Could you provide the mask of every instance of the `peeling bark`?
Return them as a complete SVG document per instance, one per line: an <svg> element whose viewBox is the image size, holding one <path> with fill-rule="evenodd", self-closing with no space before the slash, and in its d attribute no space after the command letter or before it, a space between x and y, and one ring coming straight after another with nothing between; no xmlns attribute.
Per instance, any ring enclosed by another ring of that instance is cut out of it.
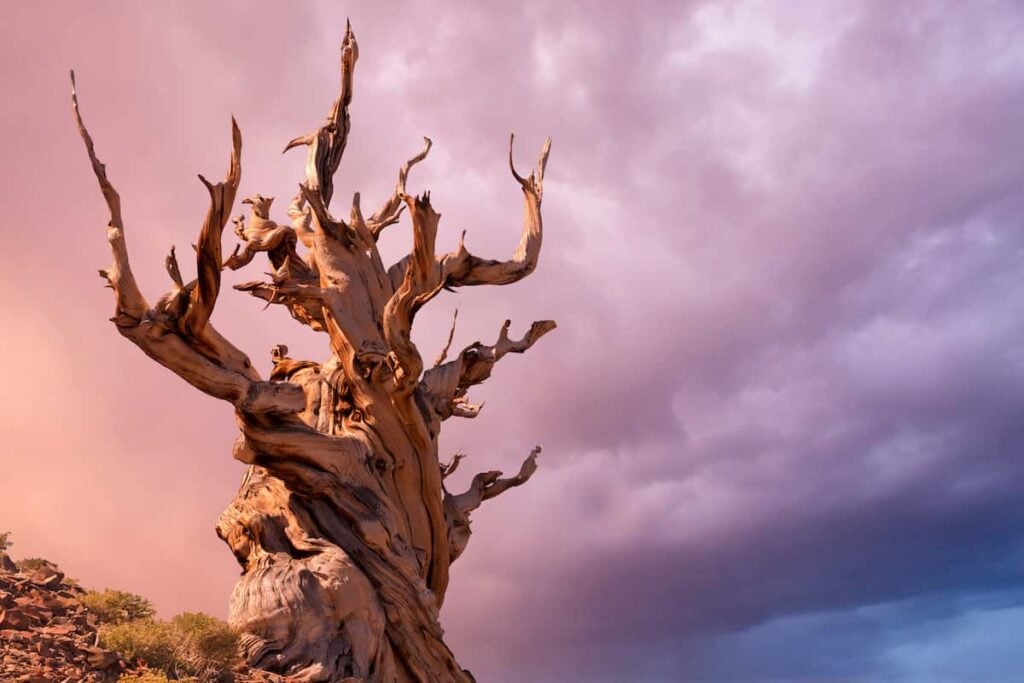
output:
<svg viewBox="0 0 1024 683"><path fill-rule="evenodd" d="M454 326L442 353L429 371L410 336L416 313L444 289L516 282L536 269L541 244L543 177L551 141L545 143L536 169L526 179L511 169L525 196L521 243L508 261L490 260L471 255L462 242L454 253L434 253L439 218L426 192L413 198L405 190L411 168L429 155L431 140L400 168L395 192L367 219L355 194L347 222L332 215L333 177L341 162L351 127L349 112L358 47L350 26L341 45L341 88L325 122L313 132L290 141L285 148L307 147L306 175L287 209L288 223L278 223L271 217L273 198L257 194L242 201L251 206L250 216L233 219L240 243L228 258L222 258L222 233L231 213L240 181L242 137L232 118L230 164L224 180L213 184L200 176L211 201L196 244L196 279L185 282L173 247L165 263L173 286L151 306L137 287L129 261L119 196L108 178L81 117L72 73L73 113L111 216L106 231L114 262L101 273L115 294L114 322L119 332L152 358L205 393L232 403L240 430L232 455L249 466L238 494L219 519L216 530L237 558L243 572L231 599L230 621L241 630L244 654L249 664L302 681L472 681L444 642L438 614L447 589L449 565L464 551L469 538L469 514L486 500L527 481L536 469L537 446L514 478L495 471L476 474L468 491L451 495L441 483L465 456L441 464L437 446L441 422L451 416L474 417L480 410L466 399L468 389L486 380L504 354L524 352L556 325L551 321L535 322L521 340L510 339L507 320L494 345L473 344L445 363L454 335ZM291 359L284 345L272 349L273 369L268 379L261 378L246 355L216 331L210 322L220 290L221 270L245 268L263 252L270 263L269 279L245 283L235 288L288 309L294 319L326 335L330 353L324 362ZM385 269L375 243L383 229L398 222L407 207L414 232L410 255Z"/></svg>

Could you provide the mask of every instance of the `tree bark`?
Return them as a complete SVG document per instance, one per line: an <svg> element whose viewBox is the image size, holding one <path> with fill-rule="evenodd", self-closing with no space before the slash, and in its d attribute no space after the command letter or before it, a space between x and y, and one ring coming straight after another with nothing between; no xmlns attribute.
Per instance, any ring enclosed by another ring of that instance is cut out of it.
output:
<svg viewBox="0 0 1024 683"><path fill-rule="evenodd" d="M196 245L197 278L185 284L173 248L166 261L172 289L151 306L136 285L129 262L119 198L83 124L72 77L72 109L110 213L107 235L113 254L112 266L100 272L116 295L114 322L119 332L157 361L202 391L233 404L240 433L232 455L249 466L238 494L219 519L216 532L229 545L243 571L230 602L230 622L241 631L244 655L250 665L305 681L473 681L445 644L438 616L448 585L449 567L469 542L469 514L485 500L526 481L536 469L537 446L514 477L502 479L500 471L478 474L467 491L453 496L442 481L460 463L461 453L445 466L437 455L441 422L451 417L475 417L480 409L466 399L468 389L486 380L502 355L524 352L556 324L536 321L521 340L510 339L507 321L492 346L475 343L444 363L452 338L434 366L427 370L410 334L416 312L443 290L465 286L512 283L528 275L537 265L542 236L541 203L549 140L533 173L524 178L511 169L524 194L525 215L521 242L509 261L485 260L471 254L461 241L457 251L439 256L434 250L439 218L427 193L414 198L405 192L410 168L427 157L431 143L401 167L395 191L370 218L363 217L357 192L347 222L332 216L333 177L341 161L350 128L349 113L358 48L350 26L341 45L341 88L325 123L285 148L307 147L306 177L288 208L289 225L271 219L272 197L252 196L250 217L233 220L241 244L225 260L220 242L234 203L241 173L241 134L233 119L230 165L224 181L212 184L200 176L210 195L210 206ZM291 359L282 345L272 349L273 371L263 380L245 354L214 330L210 320L220 289L222 270L243 268L264 252L273 268L269 279L235 287L269 303L285 306L295 320L327 335L331 355L323 362ZM375 244L383 229L398 222L407 207L413 227L411 254L385 269Z"/></svg>

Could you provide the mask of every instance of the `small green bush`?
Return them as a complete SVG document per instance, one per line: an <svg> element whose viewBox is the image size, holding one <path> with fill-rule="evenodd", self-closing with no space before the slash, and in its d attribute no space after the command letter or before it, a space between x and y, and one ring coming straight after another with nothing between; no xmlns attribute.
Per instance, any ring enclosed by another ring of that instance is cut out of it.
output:
<svg viewBox="0 0 1024 683"><path fill-rule="evenodd" d="M175 653L177 645L171 625L166 622L149 619L140 619L133 621L126 621L101 626L99 633L102 646L119 654L126 660L133 662L143 662L150 667L172 673L176 662Z"/></svg>
<svg viewBox="0 0 1024 683"><path fill-rule="evenodd" d="M227 675L238 662L238 637L226 623L202 613L184 613L167 622L147 618L102 626L100 630L101 644L131 662L143 662L152 669L159 669L176 680L184 676L197 676L204 680L214 680Z"/></svg>
<svg viewBox="0 0 1024 683"><path fill-rule="evenodd" d="M95 614L101 623L110 624L119 624L135 620L152 618L155 614L155 610L152 604L144 598L135 594L116 590L107 589L103 591L89 591L81 597L81 601L91 612Z"/></svg>
<svg viewBox="0 0 1024 683"><path fill-rule="evenodd" d="M198 675L229 671L239 661L238 648L239 639L237 633L224 622L203 613L183 613L173 618L171 626L179 640L178 655L189 673Z"/></svg>

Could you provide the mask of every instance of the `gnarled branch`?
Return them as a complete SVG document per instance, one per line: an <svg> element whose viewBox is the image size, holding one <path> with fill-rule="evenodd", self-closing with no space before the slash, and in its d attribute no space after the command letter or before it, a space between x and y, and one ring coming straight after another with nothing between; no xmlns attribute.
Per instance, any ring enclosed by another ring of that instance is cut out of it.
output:
<svg viewBox="0 0 1024 683"><path fill-rule="evenodd" d="M341 73L339 94L334 103L325 123L314 132L291 140L285 147L285 152L295 147L304 145L308 147L308 152L306 168L307 186L321 197L325 207L329 206L333 193L333 176L339 166L346 146L351 125L349 110L353 92L353 76L356 62L358 58L358 47L350 24L348 24L341 49L340 69Z"/></svg>
<svg viewBox="0 0 1024 683"><path fill-rule="evenodd" d="M504 261L482 259L470 253L461 241L458 249L441 258L441 268L444 274L445 286L452 287L483 285L503 285L513 283L532 273L537 265L541 248L543 228L541 209L544 174L552 141L548 138L542 148L536 169L525 179L516 172L512 159L512 145L514 134L510 140L509 162L512 174L519 183L524 193L524 223L521 239L511 259Z"/></svg>
<svg viewBox="0 0 1024 683"><path fill-rule="evenodd" d="M410 336L413 320L418 309L437 294L440 288L435 255L436 234L440 215L431 207L429 193L416 197L405 196L413 222L413 248L405 266L405 273L401 284L387 303L384 311L383 324L384 332L395 363L395 379L402 392L409 394L415 387L423 368L423 361Z"/></svg>
<svg viewBox="0 0 1024 683"><path fill-rule="evenodd" d="M149 306L138 287L130 266L124 233L124 226L121 211L120 196L108 179L104 164L99 161L95 152L92 138L85 126L80 112L76 89L74 71L70 72L73 110L79 132L84 142L95 175L98 181L110 213L110 218L107 228L107 238L112 250L113 262L109 269L99 271L114 291L116 299L115 315L112 320L119 326L137 325L146 315Z"/></svg>
<svg viewBox="0 0 1024 683"><path fill-rule="evenodd" d="M234 219L235 233L244 244L237 246L229 259L223 263L222 267L237 270L249 264L258 252L266 252L274 268L280 268L287 259L291 261L291 266L308 272L308 267L295 250L297 235L291 227L279 225L269 217L269 211L274 198L257 194L241 201L252 206L248 224L242 215Z"/></svg>
<svg viewBox="0 0 1024 683"><path fill-rule="evenodd" d="M209 192L211 204L200 232L197 249L198 286L192 290L190 304L183 320L183 328L192 336L199 337L205 329L219 294L222 263L221 251L222 233L231 212L241 175L240 157L241 153L241 134L236 121L232 116L232 151L229 168L225 181L212 184L201 175L199 177Z"/></svg>
<svg viewBox="0 0 1024 683"><path fill-rule="evenodd" d="M521 466L520 471L513 477L501 478L502 471L490 471L475 475L469 487L465 492L455 495L445 492L445 513L448 526L450 561L454 561L464 550L471 534L470 523L470 513L481 505L483 501L488 500L514 487L522 485L531 478L537 468L536 459L542 449L539 445L533 448Z"/></svg>
<svg viewBox="0 0 1024 683"><path fill-rule="evenodd" d="M125 242L119 195L107 178L105 166L97 159L92 138L83 122L72 73L72 104L76 122L111 215L107 232L113 255L113 266L101 273L115 292L117 306L114 321L120 333L138 346L148 355L202 391L255 414L268 413L288 414L300 411L306 406L302 387L285 383L262 382L246 356L218 333L208 322L219 290L220 257L219 236L231 207L240 175L241 136L233 119L232 154L226 181L214 185L203 180L211 195L211 205L202 229L197 250L198 279L184 285L173 250L166 264L175 289L160 299L156 309L149 308L134 279Z"/></svg>
<svg viewBox="0 0 1024 683"><path fill-rule="evenodd" d="M460 463L466 456L464 453L455 453L447 464L440 464L442 479L445 479L456 471Z"/></svg>
<svg viewBox="0 0 1024 683"><path fill-rule="evenodd" d="M424 137L424 147L421 152L407 161L400 170L396 189L389 199L367 221L367 226L376 241L383 228L398 222L401 212L405 207L403 200L406 194L406 184L409 172L414 165L425 159L432 145L430 138Z"/></svg>
<svg viewBox="0 0 1024 683"><path fill-rule="evenodd" d="M489 346L476 342L465 348L457 358L425 372L420 385L427 402L442 421L452 416L475 417L481 408L468 403L464 397L470 387L484 382L490 375L496 362L509 353L522 353L531 347L546 333L556 328L556 322L549 320L534 322L524 336L518 340L509 339L508 332L511 322L506 320L494 345Z"/></svg>

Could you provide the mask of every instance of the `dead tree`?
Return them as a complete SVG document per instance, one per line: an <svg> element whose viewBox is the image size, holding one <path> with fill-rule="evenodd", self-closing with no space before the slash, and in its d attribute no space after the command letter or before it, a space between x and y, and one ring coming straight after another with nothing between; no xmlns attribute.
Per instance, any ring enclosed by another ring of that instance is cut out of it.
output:
<svg viewBox="0 0 1024 683"><path fill-rule="evenodd" d="M476 416L480 409L467 400L467 390L488 379L496 362L509 352L522 353L556 325L551 321L534 322L521 339L510 338L507 321L493 344L473 343L451 360L427 368L409 334L417 311L445 289L515 283L536 269L542 238L541 201L550 141L544 144L536 169L524 178L510 165L526 202L521 241L510 260L489 260L470 254L462 239L454 252L434 252L439 219L427 193L410 197L405 189L410 169L428 155L431 142L399 169L396 189L373 214L365 218L356 192L347 221L332 215L333 178L345 151L358 47L349 27L341 48L340 91L324 124L288 143L286 149L306 147L306 174L282 224L271 218L272 197L251 196L251 216L233 220L241 244L225 259L221 234L230 217L240 179L241 134L233 118L230 166L223 182L203 181L211 202L195 246L197 278L185 283L173 248L165 261L172 288L151 306L136 284L129 261L119 196L109 180L81 118L72 73L72 102L77 124L111 215L106 234L114 256L110 268L100 271L116 297L113 321L120 333L195 388L234 405L239 432L232 455L249 466L238 494L219 519L217 533L230 547L243 570L230 602L230 622L241 631L245 659L255 667L309 681L471 681L443 640L438 614L448 586L449 566L465 549L469 536L469 513L484 501L527 480L536 469L537 446L515 477L502 479L500 471L477 474L468 491L453 496L442 483L462 457L443 465L438 458L438 435L444 419ZM222 270L243 268L263 251L271 264L270 278L234 287L271 304L285 306L294 319L326 335L331 356L323 363L289 358L284 345L272 349L273 371L263 379L245 354L215 330L210 320L220 290ZM383 265L376 243L383 229L397 223L406 208L412 224L412 251L389 268Z"/></svg>

